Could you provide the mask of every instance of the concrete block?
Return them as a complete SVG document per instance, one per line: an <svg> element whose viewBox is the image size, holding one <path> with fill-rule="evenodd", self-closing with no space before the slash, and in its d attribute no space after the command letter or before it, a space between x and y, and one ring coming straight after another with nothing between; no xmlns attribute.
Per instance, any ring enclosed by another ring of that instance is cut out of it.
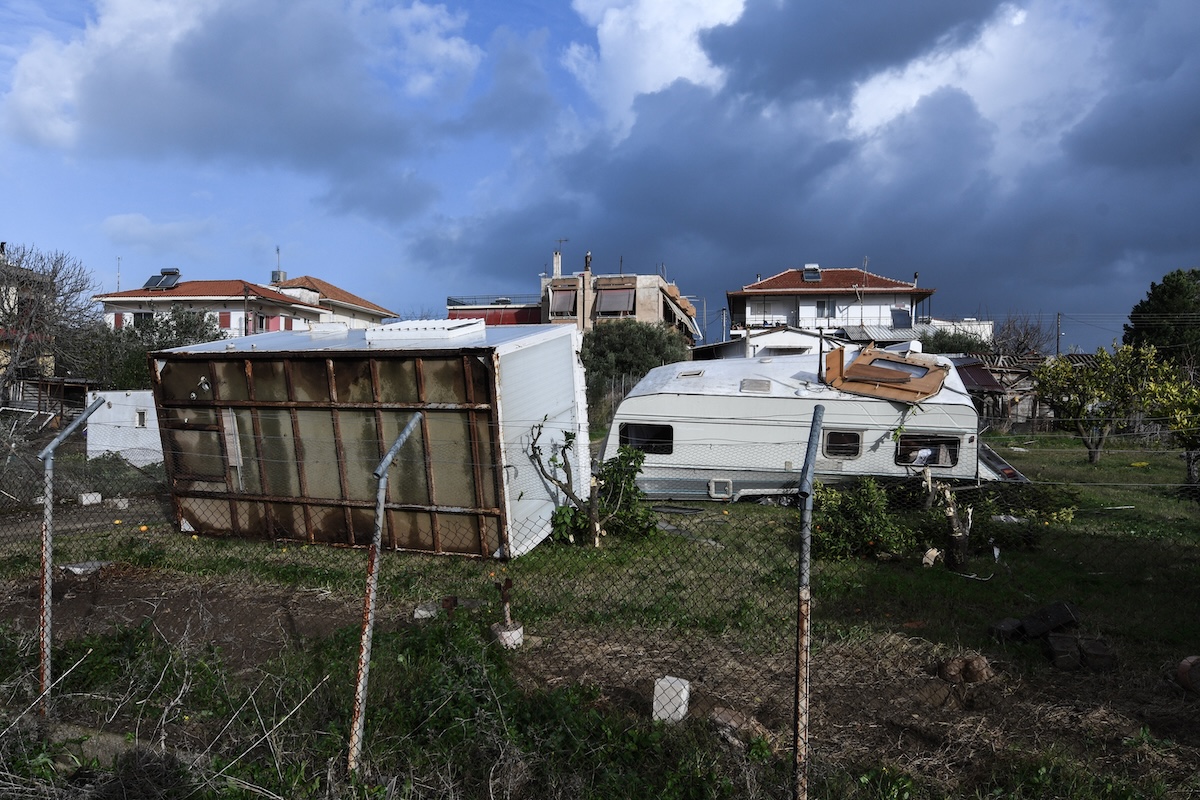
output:
<svg viewBox="0 0 1200 800"><path fill-rule="evenodd" d="M690 693L690 682L685 679L669 676L664 676L656 681L654 690L652 719L670 722L677 722L682 720L687 716Z"/></svg>
<svg viewBox="0 0 1200 800"><path fill-rule="evenodd" d="M1117 660L1115 652L1105 640L1097 638L1080 638L1078 643L1084 665L1090 670L1099 671L1111 671L1117 668Z"/></svg>
<svg viewBox="0 0 1200 800"><path fill-rule="evenodd" d="M97 505L101 503L103 499L101 493L97 492L86 492L78 495L78 503L82 506Z"/></svg>
<svg viewBox="0 0 1200 800"><path fill-rule="evenodd" d="M1076 670L1082 666L1082 656L1077 638L1068 634L1051 633L1046 636L1044 641L1047 654L1055 667L1066 670Z"/></svg>
<svg viewBox="0 0 1200 800"><path fill-rule="evenodd" d="M1004 642L1019 640L1024 634L1021 620L1010 617L995 622L990 625L988 631L990 636L997 641Z"/></svg>
<svg viewBox="0 0 1200 800"><path fill-rule="evenodd" d="M1022 620L1022 628L1025 636L1032 639L1041 637L1051 632L1074 626L1079 623L1079 612L1075 606L1066 602L1058 602L1046 606L1036 611Z"/></svg>

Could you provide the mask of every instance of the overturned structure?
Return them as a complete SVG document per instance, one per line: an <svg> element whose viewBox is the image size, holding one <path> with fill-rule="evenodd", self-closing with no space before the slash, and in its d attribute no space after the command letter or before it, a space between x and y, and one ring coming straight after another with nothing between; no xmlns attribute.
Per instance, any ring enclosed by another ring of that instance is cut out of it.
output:
<svg viewBox="0 0 1200 800"><path fill-rule="evenodd" d="M172 498L182 530L212 535L350 545L368 544L374 531L377 482L372 471L414 415L421 413L420 424L395 458L388 481L382 544L394 549L506 558L526 553L550 534L550 516L563 499L541 479L529 453L532 425L543 424L543 444L587 440L587 413L577 331L561 326L485 326L480 320L400 322L356 331L333 325L308 331L270 333L171 349L150 355L156 404ZM591 469L585 448L567 451L574 477L586 487Z"/></svg>

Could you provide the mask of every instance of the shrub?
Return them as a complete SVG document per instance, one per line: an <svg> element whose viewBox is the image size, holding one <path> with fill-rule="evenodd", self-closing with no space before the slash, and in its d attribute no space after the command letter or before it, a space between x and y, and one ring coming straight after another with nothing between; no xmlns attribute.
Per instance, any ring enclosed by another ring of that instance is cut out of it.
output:
<svg viewBox="0 0 1200 800"><path fill-rule="evenodd" d="M898 521L896 515L890 511L887 494L873 478L865 477L836 487L828 487L819 483L815 484L813 544L814 555L821 558L842 559L890 553L903 553L912 551L917 544L914 532Z"/></svg>

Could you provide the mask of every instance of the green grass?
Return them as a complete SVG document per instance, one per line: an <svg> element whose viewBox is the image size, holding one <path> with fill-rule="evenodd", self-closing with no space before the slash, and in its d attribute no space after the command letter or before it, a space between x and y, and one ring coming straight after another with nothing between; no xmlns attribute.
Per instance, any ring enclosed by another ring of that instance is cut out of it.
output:
<svg viewBox="0 0 1200 800"><path fill-rule="evenodd" d="M481 602L447 622L384 633L375 638L366 772L354 780L342 773L358 636L351 630L288 652L250 678L230 676L217 651L175 649L147 626L127 627L58 647L57 671L92 651L61 689L83 717L126 729L192 736L193 750L218 742L203 765L131 762L104 773L196 782L201 796L254 797L238 780L289 797L431 797L454 788L464 796L565 797L782 797L787 795L789 753L729 746L699 719L675 728L652 724L610 693L614 687L583 682L520 688L510 671L526 654L506 656L485 645L487 624L499 618L498 580L513 579L513 611L530 632L568 632L582 640L647 648L685 659L714 686L724 679L711 652L729 653L750 668L793 651L800 517L796 508L740 504L693 504L701 513L659 515L670 528L644 538L607 537L601 549L545 543L513 563L393 552L382 554L381 604L402 610L449 596ZM993 445L1035 484L958 491L959 508L974 508L971 558L960 573L920 566L925 547L943 547L948 527L939 509L923 509L924 494L912 486L886 487L888 522L903 528L904 552L884 553L868 528L847 551L818 542L812 567L814 656L818 668L826 648L857 645L869 667L891 636L916 637L946 651L978 650L1007 661L1021 680L1035 683L1050 670L1036 645L998 645L988 637L988 624L1064 599L1081 608L1081 632L1106 638L1119 654L1123 682L1154 686L1164 666L1200 641L1200 620L1191 601L1200 578L1200 507L1178 490L1184 467L1176 452L1121 443L1091 466L1081 445L1066 436L990 438ZM1000 749L954 790L915 769L888 763L843 763L818 752L810 796L864 798L1175 798L1199 788L1136 766L1175 746L1149 729L1125 741ZM116 561L172 575L322 589L350 598L361 596L366 562L361 550L195 537L130 520L108 520L91 532L63 536L56 544L57 562ZM19 727L0 740L5 768L28 781L61 781L59 746ZM32 701L36 653L25 636L0 633L0 661L10 710ZM37 572L36 541L0 546L0 577L28 580ZM1115 775L1095 767L1095 758L1120 758L1130 769ZM294 711L288 723L255 745L265 731ZM202 783L224 769L219 783ZM992 521L1002 513L1020 521Z"/></svg>

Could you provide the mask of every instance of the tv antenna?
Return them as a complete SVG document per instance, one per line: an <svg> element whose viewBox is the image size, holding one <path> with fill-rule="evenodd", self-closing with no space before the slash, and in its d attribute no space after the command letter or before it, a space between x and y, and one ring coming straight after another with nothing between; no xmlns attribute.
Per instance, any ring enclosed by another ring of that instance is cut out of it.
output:
<svg viewBox="0 0 1200 800"><path fill-rule="evenodd" d="M560 238L556 240L556 250L561 252L561 247L562 243L570 241L568 238Z"/></svg>

